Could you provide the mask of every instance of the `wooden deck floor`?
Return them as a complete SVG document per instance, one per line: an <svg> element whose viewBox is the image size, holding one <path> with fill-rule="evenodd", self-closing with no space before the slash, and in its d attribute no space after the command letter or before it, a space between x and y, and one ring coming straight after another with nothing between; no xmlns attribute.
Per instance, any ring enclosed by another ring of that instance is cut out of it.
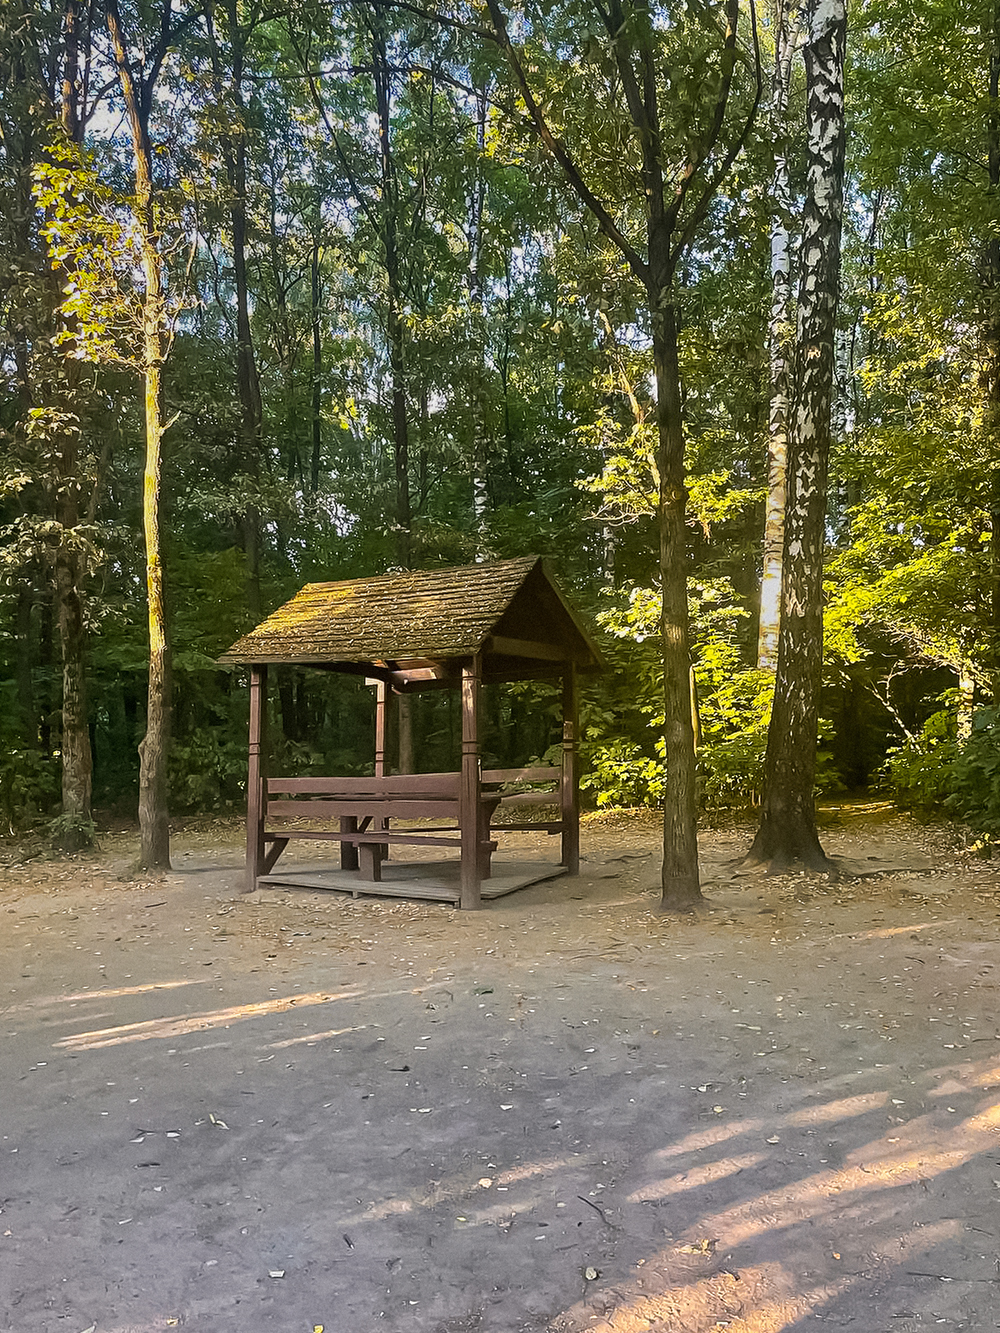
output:
<svg viewBox="0 0 1000 1333"><path fill-rule="evenodd" d="M456 860L404 862L385 861L382 868L383 879L378 882L360 880L358 872L344 871L332 863L298 866L258 877L258 886L262 888L298 888L351 893L354 897L377 896L458 903L460 898L460 862ZM494 859L492 878L482 881L481 896L485 902L539 882L566 874L566 867L548 862L507 861Z"/></svg>

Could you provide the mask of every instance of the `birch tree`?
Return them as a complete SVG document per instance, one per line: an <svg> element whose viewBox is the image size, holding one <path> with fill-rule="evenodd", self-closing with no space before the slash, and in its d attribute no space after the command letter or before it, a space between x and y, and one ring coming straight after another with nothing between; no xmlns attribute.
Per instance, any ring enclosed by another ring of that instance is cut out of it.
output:
<svg viewBox="0 0 1000 1333"><path fill-rule="evenodd" d="M830 866L817 836L813 795L823 640L822 590L827 484L835 362L835 335L839 293L845 143L844 64L847 25L845 0L811 0L804 53L807 88L807 172L801 243L795 359L795 395L789 440L782 578L782 608L774 704L769 728L761 822L749 855L751 861L781 865L797 859L816 869Z"/></svg>
<svg viewBox="0 0 1000 1333"><path fill-rule="evenodd" d="M799 7L795 0L774 0L774 61L769 112L770 132L774 150L774 168L771 185L772 216L770 246L771 299L767 340L770 381L768 423L768 473L757 655L757 667L773 671L776 667L780 616L782 555L786 490L788 420L794 347L794 322L791 231L792 203L789 174L789 133L788 110L793 60L799 33Z"/></svg>

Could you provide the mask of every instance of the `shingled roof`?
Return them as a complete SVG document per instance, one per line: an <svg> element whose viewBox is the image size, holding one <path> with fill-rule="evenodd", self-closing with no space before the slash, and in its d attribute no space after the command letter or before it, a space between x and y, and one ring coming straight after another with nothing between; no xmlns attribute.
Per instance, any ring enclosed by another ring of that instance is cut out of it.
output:
<svg viewBox="0 0 1000 1333"><path fill-rule="evenodd" d="M222 655L220 662L227 664L288 663L326 665L372 664L394 668L401 663L447 663L482 653L492 658L492 671L503 674L503 662L533 660L553 670L558 662L574 662L585 670L601 665L600 653L569 606L543 561L533 555L518 559L428 571L410 571L337 582L310 584Z"/></svg>

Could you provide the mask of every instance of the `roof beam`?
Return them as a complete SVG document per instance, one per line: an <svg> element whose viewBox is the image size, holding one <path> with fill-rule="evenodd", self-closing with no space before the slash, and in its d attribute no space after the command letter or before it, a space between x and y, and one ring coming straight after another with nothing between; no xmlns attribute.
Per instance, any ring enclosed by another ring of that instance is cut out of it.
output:
<svg viewBox="0 0 1000 1333"><path fill-rule="evenodd" d="M569 655L565 649L553 644L540 641L530 640L494 635L487 640L486 651L505 656L522 657L548 661L565 661Z"/></svg>

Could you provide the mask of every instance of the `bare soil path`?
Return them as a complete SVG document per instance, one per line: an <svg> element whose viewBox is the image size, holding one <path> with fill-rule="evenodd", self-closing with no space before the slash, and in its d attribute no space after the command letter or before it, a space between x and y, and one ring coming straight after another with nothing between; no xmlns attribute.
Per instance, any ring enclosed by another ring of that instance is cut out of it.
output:
<svg viewBox="0 0 1000 1333"><path fill-rule="evenodd" d="M940 835L883 810L845 809L823 841L868 878L734 876L731 862L750 842L746 829L705 833L703 862L711 913L688 921L656 915L655 824L626 816L585 826L585 874L522 891L475 915L437 906L288 892L240 896L239 828L210 824L175 836L175 872L162 879L129 877L130 837L107 838L102 854L23 863L9 850L0 866L0 1329L37 1333L140 1333L177 1327L209 1333L584 1333L788 1332L825 1327L897 1333L936 1328L990 1333L1000 1322L1000 868L960 854ZM519 834L526 853L551 852L544 839Z"/></svg>

